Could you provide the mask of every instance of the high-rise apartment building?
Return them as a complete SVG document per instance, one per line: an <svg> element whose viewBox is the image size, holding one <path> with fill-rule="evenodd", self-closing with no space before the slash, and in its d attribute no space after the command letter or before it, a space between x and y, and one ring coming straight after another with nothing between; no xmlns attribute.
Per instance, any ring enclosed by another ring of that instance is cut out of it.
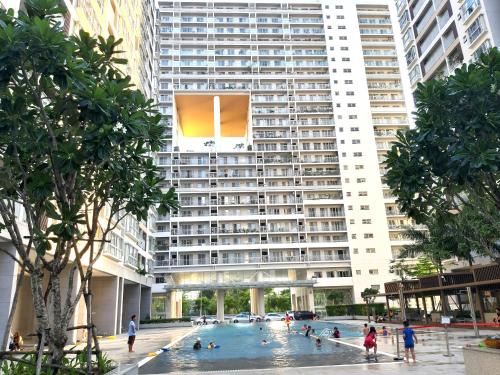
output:
<svg viewBox="0 0 500 375"><path fill-rule="evenodd" d="M469 63L477 59L481 53L494 46L498 46L500 42L500 2L496 0L397 0L396 4L405 53L405 58L408 68L412 90L416 88L417 82L426 81L437 76L450 74L464 63Z"/></svg>
<svg viewBox="0 0 500 375"><path fill-rule="evenodd" d="M154 215L153 211L149 222L139 222L133 216L128 216L120 223L109 237L102 256L94 267L93 286L94 290L93 321L100 335L113 335L126 330L131 314L144 318L150 316L152 276L153 264L154 240L151 232ZM76 34L81 28L93 35L112 36L124 39L120 49L126 51L121 55L130 62L120 68L132 77L132 82L150 98L155 96L156 89L154 71L154 26L155 10L154 1L130 0L64 0L68 12L64 19L64 29L69 34ZM2 334L9 314L19 267L10 257L0 251L0 284L3 288L0 303L0 334ZM36 320L34 314L28 277L26 274L11 330L21 332L25 335L36 331ZM82 299L75 310L73 326L83 325L86 320L86 309ZM16 254L6 231L0 231L0 240L3 247ZM84 338L85 329L78 329L70 332L70 343ZM3 7L18 10L24 1L2 1ZM23 210L19 208L17 217L21 225L25 219ZM102 215L110 215L105 210Z"/></svg>
<svg viewBox="0 0 500 375"><path fill-rule="evenodd" d="M264 314L263 287L291 287L292 309L323 310L330 290L343 290L346 302L361 302L361 292L366 288L378 288L393 277L389 272L389 262L405 242L401 235L404 226L414 223L400 213L383 178L385 171L382 163L397 130L408 128L411 99L399 28L392 23L398 18L393 0L211 1L161 1L158 8L159 102L165 128L165 146L156 157L167 185L177 188L182 209L177 214L157 219L154 298L157 316L180 316L182 291L217 289L218 315L222 316L224 290L231 288L251 288L251 312Z"/></svg>

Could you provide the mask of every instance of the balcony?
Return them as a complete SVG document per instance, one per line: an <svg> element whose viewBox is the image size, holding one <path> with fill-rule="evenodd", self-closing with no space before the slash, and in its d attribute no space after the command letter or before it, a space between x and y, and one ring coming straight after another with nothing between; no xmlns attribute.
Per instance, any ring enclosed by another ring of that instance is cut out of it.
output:
<svg viewBox="0 0 500 375"><path fill-rule="evenodd" d="M240 264L291 263L329 262L339 262L350 261L350 256L347 254L314 256L310 255L293 255L289 256L280 254L272 254L268 255L263 255L255 257L241 256L221 256L208 258L207 256L200 259L179 259L175 258L171 259L167 259L155 260L155 267L169 268L178 267L201 266L212 266L223 265Z"/></svg>
<svg viewBox="0 0 500 375"><path fill-rule="evenodd" d="M462 6L461 6L459 11L463 22L466 23L471 15L478 9L481 5L479 0L466 0Z"/></svg>

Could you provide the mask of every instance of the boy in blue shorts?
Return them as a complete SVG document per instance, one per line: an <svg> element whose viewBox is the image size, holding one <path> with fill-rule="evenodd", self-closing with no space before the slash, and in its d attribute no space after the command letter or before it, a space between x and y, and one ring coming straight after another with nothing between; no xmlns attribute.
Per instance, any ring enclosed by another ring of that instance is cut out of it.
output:
<svg viewBox="0 0 500 375"><path fill-rule="evenodd" d="M414 362L416 362L416 357L414 349L414 345L419 342L418 341L416 336L414 330L409 327L409 323L410 322L406 321L402 324L404 324L404 328L402 332L403 334L404 343L405 347L405 357L407 362L409 362L409 354L411 351L412 357Z"/></svg>

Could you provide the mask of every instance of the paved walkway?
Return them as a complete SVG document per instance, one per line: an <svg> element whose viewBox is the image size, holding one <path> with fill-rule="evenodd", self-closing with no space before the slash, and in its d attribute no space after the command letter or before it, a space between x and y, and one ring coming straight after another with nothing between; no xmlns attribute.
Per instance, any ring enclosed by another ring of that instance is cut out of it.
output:
<svg viewBox="0 0 500 375"><path fill-rule="evenodd" d="M112 359L123 368L131 365L135 365L143 359L148 356L148 353L156 351L188 333L194 329L191 327L180 327L176 328L148 329L142 329L138 330L134 346L134 352L129 354L127 342L128 338L127 334L122 334L111 339L107 338L103 338L99 341L101 350L111 359Z"/></svg>

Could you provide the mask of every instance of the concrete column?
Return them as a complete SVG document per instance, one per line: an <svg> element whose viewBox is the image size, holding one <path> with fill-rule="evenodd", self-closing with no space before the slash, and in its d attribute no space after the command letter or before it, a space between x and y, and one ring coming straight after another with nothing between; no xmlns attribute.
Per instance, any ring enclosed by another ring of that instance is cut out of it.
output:
<svg viewBox="0 0 500 375"><path fill-rule="evenodd" d="M313 288L307 288L306 290L307 296L306 298L308 302L307 303L308 307L307 310L312 312L315 313L315 309L314 296Z"/></svg>
<svg viewBox="0 0 500 375"><path fill-rule="evenodd" d="M171 291L170 294L170 318L181 318L182 316L182 292L180 291ZM167 299L166 303L168 303L168 296Z"/></svg>
<svg viewBox="0 0 500 375"><path fill-rule="evenodd" d="M123 304L124 279L120 276L118 279L118 305L116 313L117 314L116 327L116 332L117 334L121 333L122 326L123 324L122 320Z"/></svg>
<svg viewBox="0 0 500 375"><path fill-rule="evenodd" d="M264 288L251 288L250 290L251 312L255 314L263 316L265 313L264 292Z"/></svg>
<svg viewBox="0 0 500 375"><path fill-rule="evenodd" d="M92 306L93 322L96 326L98 334L105 336L116 335L119 327L121 326L121 297L120 278L115 276L110 276L108 277L94 277L92 282L93 296ZM120 314L120 320L118 317Z"/></svg>
<svg viewBox="0 0 500 375"><path fill-rule="evenodd" d="M219 289L216 291L217 305L217 318L221 323L224 322L224 298L225 292L223 289Z"/></svg>
<svg viewBox="0 0 500 375"><path fill-rule="evenodd" d="M143 286L141 288L140 315L140 319L146 319L151 318L151 310L152 296L152 292L151 287Z"/></svg>
<svg viewBox="0 0 500 375"><path fill-rule="evenodd" d="M122 321L121 325L122 327L121 332L128 330L128 325L130 321L132 315L137 315L135 316L140 317L140 307L141 297L141 285L137 283L131 283L127 280L124 281L123 290L122 317Z"/></svg>
<svg viewBox="0 0 500 375"><path fill-rule="evenodd" d="M221 132L221 128L220 101L220 97L218 96L214 96L214 135L215 145L216 151L220 146Z"/></svg>
<svg viewBox="0 0 500 375"><path fill-rule="evenodd" d="M3 252L0 252L0 339L2 339L4 335L8 318L11 308L15 292L17 277L19 270L17 263L13 259ZM2 244L2 249L8 252L14 256L16 255L16 249L10 244ZM30 282L26 278L23 282ZM7 350L7 348L3 348L0 350Z"/></svg>

